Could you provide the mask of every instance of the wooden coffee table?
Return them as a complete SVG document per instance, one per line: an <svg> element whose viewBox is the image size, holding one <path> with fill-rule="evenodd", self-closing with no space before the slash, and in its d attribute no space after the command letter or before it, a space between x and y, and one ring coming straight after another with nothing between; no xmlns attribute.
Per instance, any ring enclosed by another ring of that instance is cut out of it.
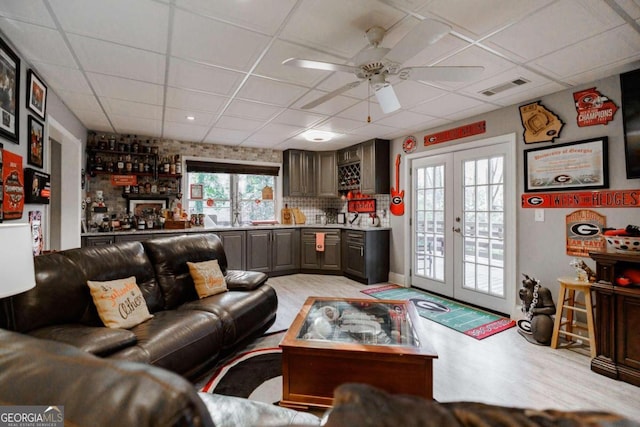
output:
<svg viewBox="0 0 640 427"><path fill-rule="evenodd" d="M283 398L280 404L287 407L302 409L309 408L326 408L332 406L334 387L346 382L357 382L370 384L392 393L412 394L428 399L433 399L433 359L439 357L426 340L421 328L420 318L410 301L309 297L280 344L283 355Z"/></svg>

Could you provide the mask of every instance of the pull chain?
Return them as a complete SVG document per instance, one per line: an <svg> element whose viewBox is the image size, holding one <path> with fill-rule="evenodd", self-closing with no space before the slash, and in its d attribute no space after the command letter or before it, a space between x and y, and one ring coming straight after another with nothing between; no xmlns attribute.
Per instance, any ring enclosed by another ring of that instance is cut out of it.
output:
<svg viewBox="0 0 640 427"><path fill-rule="evenodd" d="M368 90L367 102L368 112L367 123L371 123L370 108L370 82L367 86Z"/></svg>

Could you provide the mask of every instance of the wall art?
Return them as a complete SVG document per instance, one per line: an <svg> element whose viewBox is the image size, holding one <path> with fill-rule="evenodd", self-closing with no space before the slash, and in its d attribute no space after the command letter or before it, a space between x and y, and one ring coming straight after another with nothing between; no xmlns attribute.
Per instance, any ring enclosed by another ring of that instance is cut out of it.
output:
<svg viewBox="0 0 640 427"><path fill-rule="evenodd" d="M524 128L523 136L525 144L545 142L551 142L560 136L564 123L557 115L541 104L539 100L519 107L521 121Z"/></svg>
<svg viewBox="0 0 640 427"><path fill-rule="evenodd" d="M0 37L0 135L12 142L19 144L18 136L19 130L19 107L20 61L18 57Z"/></svg>
<svg viewBox="0 0 640 427"><path fill-rule="evenodd" d="M47 87L37 75L32 70L28 70L27 81L27 107L37 115L41 120L45 120L46 113Z"/></svg>

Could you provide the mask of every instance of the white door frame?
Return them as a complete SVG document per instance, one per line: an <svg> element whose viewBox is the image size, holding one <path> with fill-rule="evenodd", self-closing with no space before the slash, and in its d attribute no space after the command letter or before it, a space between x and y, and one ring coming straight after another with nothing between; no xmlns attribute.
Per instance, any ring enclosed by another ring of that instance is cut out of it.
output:
<svg viewBox="0 0 640 427"><path fill-rule="evenodd" d="M504 264L505 274L505 298L511 309L507 314L514 315L516 306L515 295L516 284L520 282L516 278L517 248L517 226L516 222L517 216L517 196L516 189L517 185L516 148L517 139L515 133L507 134L429 150L406 155L402 172L407 179L405 181L407 186L404 193L413 194L412 181L409 174L412 168L413 160L425 157L437 155L474 148L478 148L503 143L508 143L507 161L505 163L505 176L515 177L511 182L505 182L505 204L512 203L516 208L508 210L505 215L506 224L511 224L512 228L505 232L505 248L511 248L505 251L505 260ZM411 204L411 197L405 197L405 213L403 223L405 232L404 253L404 287L411 287L411 276L408 274L411 268L413 244L413 237L411 233L410 218L413 211Z"/></svg>

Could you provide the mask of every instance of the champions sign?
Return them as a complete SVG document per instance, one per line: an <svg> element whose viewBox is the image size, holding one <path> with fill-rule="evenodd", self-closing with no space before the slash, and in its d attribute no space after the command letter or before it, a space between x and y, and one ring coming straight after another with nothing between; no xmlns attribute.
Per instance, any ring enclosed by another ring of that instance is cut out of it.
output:
<svg viewBox="0 0 640 427"><path fill-rule="evenodd" d="M613 120L618 107L607 97L603 95L594 87L573 94L577 114L577 123L579 127L599 125L606 125Z"/></svg>

